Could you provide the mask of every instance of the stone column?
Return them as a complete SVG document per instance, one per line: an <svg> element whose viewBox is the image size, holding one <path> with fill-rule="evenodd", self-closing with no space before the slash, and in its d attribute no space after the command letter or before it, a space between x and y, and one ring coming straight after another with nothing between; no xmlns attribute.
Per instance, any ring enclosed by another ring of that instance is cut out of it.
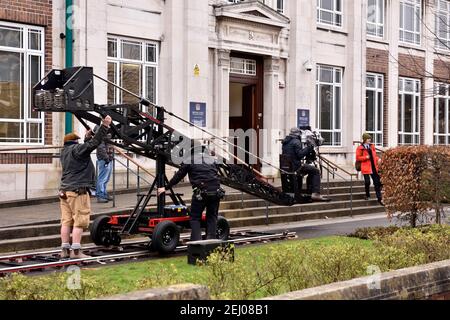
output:
<svg viewBox="0 0 450 320"><path fill-rule="evenodd" d="M277 140L279 138L271 133L284 128L282 111L279 104L279 82L280 60L281 59L269 57L264 60L264 80L263 119L264 135L260 135L260 156L262 156L264 160L270 163L276 164L279 162L278 155ZM277 173L271 168L263 165L263 173L267 175L272 175Z"/></svg>
<svg viewBox="0 0 450 320"><path fill-rule="evenodd" d="M398 125L398 113L399 73L398 59L399 55L399 28L400 6L398 1L389 1L386 10L388 14L387 20L389 28L385 29L390 33L388 37L390 39L389 48L389 88L385 88L388 90L388 94L389 100L387 120L388 128L388 147L394 147L398 145L398 134L399 130Z"/></svg>
<svg viewBox="0 0 450 320"><path fill-rule="evenodd" d="M222 50L220 49L216 51L217 57L217 71L215 95L216 95L216 104L214 112L214 128L218 135L222 137L227 137L229 129L229 119L230 115L229 106L229 85L230 79L229 75L230 69L230 50Z"/></svg>
<svg viewBox="0 0 450 320"><path fill-rule="evenodd" d="M426 77L424 85L425 91L421 94L425 94L424 105L424 109L423 111L424 117L420 120L425 122L423 124L424 129L423 133L420 134L424 134L423 140L426 145L434 145L434 96L429 94L429 93L434 86L434 79L431 77ZM423 41L427 41L425 47L426 47L425 66L426 74L434 74L434 51L436 35L435 37L430 30L423 26L425 36ZM434 24L435 15L432 7L427 5L425 8L425 22L427 26L433 26Z"/></svg>

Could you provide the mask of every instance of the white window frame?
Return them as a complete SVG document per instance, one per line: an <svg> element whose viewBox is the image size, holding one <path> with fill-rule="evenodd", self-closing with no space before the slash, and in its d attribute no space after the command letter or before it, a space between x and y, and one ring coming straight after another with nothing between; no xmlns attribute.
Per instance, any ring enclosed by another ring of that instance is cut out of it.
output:
<svg viewBox="0 0 450 320"><path fill-rule="evenodd" d="M257 61L253 59L247 59L235 57L231 57L230 66L230 73L233 74L252 76L256 76L257 74ZM235 68L233 67L233 63L237 63L242 64L242 68ZM249 68L249 66L253 66L253 68Z"/></svg>
<svg viewBox="0 0 450 320"><path fill-rule="evenodd" d="M450 85L448 84L435 82L435 90L434 113L434 145L450 145ZM441 133L438 126L439 120L439 100L444 98L445 102L445 110L444 115L445 129L445 133ZM441 90L440 90L443 86L445 89L445 94L441 94ZM439 140L441 138L445 138L445 143L440 143Z"/></svg>
<svg viewBox="0 0 450 320"><path fill-rule="evenodd" d="M380 38L384 38L385 24L384 25L385 17L385 0L372 0L375 1L375 7L368 5L367 10L367 34L370 36ZM375 22L369 21L369 16L374 16Z"/></svg>
<svg viewBox="0 0 450 320"><path fill-rule="evenodd" d="M286 4L285 0L275 0L276 2L276 9L278 13L284 14L285 12L285 4Z"/></svg>
<svg viewBox="0 0 450 320"><path fill-rule="evenodd" d="M411 78L401 77L399 80L399 92L400 104L399 108L400 113L399 126L399 132L398 137L399 141L399 145L420 145L420 132L421 118L420 120L421 112L421 92L420 94L421 86L421 81L417 79ZM412 132L405 132L405 96L409 95L413 97L412 102L413 102L412 123ZM414 91L409 91L405 90L405 81L412 81L414 84ZM411 136L412 143L405 143L405 136Z"/></svg>
<svg viewBox="0 0 450 320"><path fill-rule="evenodd" d="M155 95L153 103L158 104L159 96L159 56L159 43L155 41L149 40L138 39L113 35L108 35L107 42L114 39L116 42L116 57L111 57L107 52L107 63L114 63L115 67L115 83L121 85L120 63L129 63L139 65L142 67L141 82L142 84L139 93L135 93L147 99L147 67L155 68ZM141 60L127 59L122 57L122 43L127 41L134 42L139 42L141 45ZM119 104L123 103L123 93L120 89L116 88L114 90L114 103ZM153 62L147 61L147 46L155 46L155 61ZM140 101L136 100L136 104ZM148 108L144 107L144 111Z"/></svg>
<svg viewBox="0 0 450 320"><path fill-rule="evenodd" d="M343 142L342 132L343 122L343 107L342 103L343 99L343 85L342 87L344 73L344 69L340 67L331 66L325 65L317 65L316 70L317 73L316 78L316 126L321 133L327 133L331 134L331 141L325 141L326 145L332 147L341 147ZM332 129L321 129L321 103L320 86L322 85L331 85L333 89L332 90L332 120ZM320 73L322 69L328 69L332 71L333 77L333 82L325 82L320 80ZM340 88L340 95L339 106L336 105L336 88ZM339 128L336 128L336 111L339 107L340 122L339 120ZM335 134L339 134L340 136L339 143L336 143ZM340 83L337 79L337 72L340 72Z"/></svg>
<svg viewBox="0 0 450 320"><path fill-rule="evenodd" d="M40 76L41 80L45 74L45 28L31 25L0 21L0 26L5 27L20 28L22 32L22 48L0 46L0 51L3 51L23 54L24 59L23 74L27 79L25 82L21 74L21 78L23 87L23 91L21 94L21 101L23 101L23 110L21 110L22 115L20 119L2 118L0 113L0 122L13 123L20 123L21 126L20 131L21 133L18 142L5 142L0 139L0 145L18 145L41 146L45 144L45 117L43 112L39 113L39 118L30 118L29 113L31 106L31 88L28 80L30 76L30 59L32 56L36 56L40 58L40 66L41 64ZM40 50L29 49L29 33L31 30L40 32L41 36ZM28 124L40 124L40 142L30 142L28 135Z"/></svg>
<svg viewBox="0 0 450 320"><path fill-rule="evenodd" d="M366 92L370 91L374 92L375 101L374 102L374 126L375 130L369 130L366 126L366 132L372 135L373 139L373 143L378 146L383 146L384 134L383 136L384 125L383 127L384 111L384 75L376 73L366 73ZM367 77L375 77L375 87L371 87L367 86ZM367 116L368 108L366 103L365 114L365 123L367 127ZM380 98L381 100L381 107L379 103ZM379 141L378 136L382 136ZM378 114L380 114L380 118L378 118ZM379 130L376 128L380 128ZM381 99L380 95L381 93ZM381 108L381 110L378 109Z"/></svg>
<svg viewBox="0 0 450 320"><path fill-rule="evenodd" d="M421 24L422 14L422 0L400 0L400 31L399 42L407 44L411 44L419 46L421 45L421 32L422 28ZM414 14L412 18L413 20L414 30L407 30L404 25L406 16L406 10L403 9L407 6L413 8ZM413 41L407 40L404 33L409 33L413 35L414 39Z"/></svg>
<svg viewBox="0 0 450 320"><path fill-rule="evenodd" d="M436 20L435 25L436 43L436 47L443 50L450 50L450 1L446 0L436 0L436 5L435 16ZM445 23L445 34L444 38L441 34L440 25L441 21ZM445 21L442 21L443 19L441 15L445 16Z"/></svg>
<svg viewBox="0 0 450 320"><path fill-rule="evenodd" d="M324 0L317 0L317 23L320 24L329 26L333 26L338 28L342 28L344 23L343 18L343 12L344 0L332 0L333 2L333 10L325 9L322 6L322 1ZM323 12L330 13L333 17L333 21L331 22L326 20L322 20L321 17L321 13ZM341 10L339 11L336 9L338 1L341 5ZM337 17L340 17L340 23L337 18Z"/></svg>

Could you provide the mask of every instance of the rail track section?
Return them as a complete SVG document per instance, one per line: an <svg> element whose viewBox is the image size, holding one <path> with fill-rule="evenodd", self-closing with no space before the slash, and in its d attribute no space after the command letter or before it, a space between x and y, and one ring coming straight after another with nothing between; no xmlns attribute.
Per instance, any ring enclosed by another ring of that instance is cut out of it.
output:
<svg viewBox="0 0 450 320"><path fill-rule="evenodd" d="M73 265L77 265L86 266L96 264L106 265L122 261L149 258L159 258L158 253L152 251L149 240L125 242L116 247L100 247L98 246L86 247L82 250L90 257L82 259L60 259L60 250L53 250L38 252L22 253L0 256L0 277L13 273L38 272L56 270ZM229 241L239 246L287 240L296 238L296 232L287 232L273 234L269 233L255 232L245 230L231 233ZM188 246L187 244L189 236L185 235L180 238L180 244L176 249L172 255L176 255L187 251Z"/></svg>

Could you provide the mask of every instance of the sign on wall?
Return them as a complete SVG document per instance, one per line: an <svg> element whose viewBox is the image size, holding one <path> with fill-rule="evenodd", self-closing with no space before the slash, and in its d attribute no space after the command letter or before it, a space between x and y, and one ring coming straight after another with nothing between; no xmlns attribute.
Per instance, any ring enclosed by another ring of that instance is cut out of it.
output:
<svg viewBox="0 0 450 320"><path fill-rule="evenodd" d="M297 116L297 126L298 128L311 126L310 125L310 110L306 109L298 109Z"/></svg>
<svg viewBox="0 0 450 320"><path fill-rule="evenodd" d="M190 102L190 122L197 126L202 127L206 127L206 103L192 102Z"/></svg>

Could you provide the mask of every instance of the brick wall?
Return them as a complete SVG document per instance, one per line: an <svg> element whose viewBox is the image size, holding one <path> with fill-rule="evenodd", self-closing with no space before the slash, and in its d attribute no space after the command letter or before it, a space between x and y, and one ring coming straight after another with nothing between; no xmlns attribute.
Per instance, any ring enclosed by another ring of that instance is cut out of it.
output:
<svg viewBox="0 0 450 320"><path fill-rule="evenodd" d="M46 72L52 68L52 51L53 47L52 42L52 4L53 0L0 0L0 20L31 25L35 25L45 27L45 68ZM44 141L46 145L51 145L53 132L52 129L52 113L45 113L45 134Z"/></svg>
<svg viewBox="0 0 450 320"><path fill-rule="evenodd" d="M384 103L383 112L383 145L387 146L388 142L388 127L389 105L389 55L388 51L375 49L371 48L367 48L366 56L367 62L367 72L378 73L384 75L384 80L383 105Z"/></svg>
<svg viewBox="0 0 450 320"><path fill-rule="evenodd" d="M420 79L421 83L421 88L420 111L420 143L424 145L425 125L424 113L425 107L425 94L426 96L425 87L425 80L427 75L425 71L425 58L411 55L407 54L399 54L398 65L399 63L399 77L407 77L411 78Z"/></svg>
<svg viewBox="0 0 450 320"><path fill-rule="evenodd" d="M449 82L450 80L450 63L442 61L438 59L434 61L434 74L436 81L443 82Z"/></svg>

